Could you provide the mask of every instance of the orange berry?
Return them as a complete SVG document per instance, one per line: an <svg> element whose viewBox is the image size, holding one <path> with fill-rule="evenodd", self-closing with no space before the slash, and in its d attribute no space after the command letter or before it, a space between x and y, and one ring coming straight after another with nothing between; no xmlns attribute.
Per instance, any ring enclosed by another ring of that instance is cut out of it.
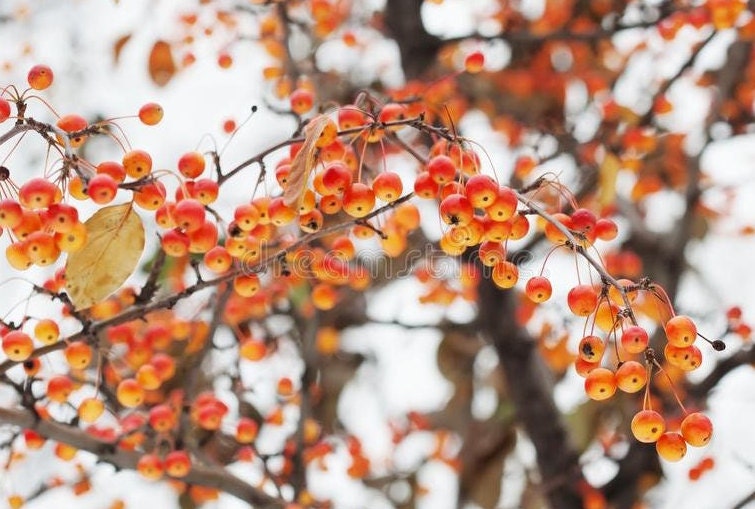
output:
<svg viewBox="0 0 755 509"><path fill-rule="evenodd" d="M504 186L499 187L494 201L485 208L487 215L494 221L502 222L512 219L515 215L517 209L518 201L516 195L513 190Z"/></svg>
<svg viewBox="0 0 755 509"><path fill-rule="evenodd" d="M243 274L234 278L233 283L233 287L235 292L243 297L251 297L259 291L260 287L260 282L259 277L255 274Z"/></svg>
<svg viewBox="0 0 755 509"><path fill-rule="evenodd" d="M96 398L86 398L79 403L78 412L78 416L83 422L90 423L94 422L103 414L105 407L104 402Z"/></svg>
<svg viewBox="0 0 755 509"><path fill-rule="evenodd" d="M176 478L183 478L190 472L192 463L189 455L186 451L176 450L167 454L164 461L165 472L170 476Z"/></svg>
<svg viewBox="0 0 755 509"><path fill-rule="evenodd" d="M68 344L64 351L64 354L67 362L71 368L80 370L86 368L91 362L93 354L93 350L89 345L82 341L75 341Z"/></svg>
<svg viewBox="0 0 755 509"><path fill-rule="evenodd" d="M631 422L631 429L633 434L638 441L645 443L652 443L657 441L664 432L666 427L664 418L658 412L651 410L643 410L635 414Z"/></svg>
<svg viewBox="0 0 755 509"><path fill-rule="evenodd" d="M683 437L679 433L673 432L664 432L658 439L656 443L656 449L659 455L664 459L671 462L676 462L680 460L685 456L687 449L687 445Z"/></svg>
<svg viewBox="0 0 755 509"><path fill-rule="evenodd" d="M712 423L708 417L702 413L698 412L694 412L687 415L681 423L681 433L685 441L690 445L694 447L700 447L704 446L709 442L713 432L713 427Z"/></svg>
<svg viewBox="0 0 755 509"><path fill-rule="evenodd" d="M23 219L23 211L20 204L16 200L10 199L0 200L0 227L9 228L13 229L20 225Z"/></svg>
<svg viewBox="0 0 755 509"><path fill-rule="evenodd" d="M46 208L58 200L55 199L60 191L55 184L41 177L34 177L22 185L18 192L18 200L23 207L33 210Z"/></svg>
<svg viewBox="0 0 755 509"><path fill-rule="evenodd" d="M594 288L590 285L582 284L574 287L568 292L567 303L570 309L575 315L585 317L593 313L598 303L598 295Z"/></svg>
<svg viewBox="0 0 755 509"><path fill-rule="evenodd" d="M167 255L174 257L181 257L186 256L189 252L190 240L186 233L174 228L164 233L161 239L161 246Z"/></svg>
<svg viewBox="0 0 755 509"><path fill-rule="evenodd" d="M589 335L582 338L579 344L578 349L579 357L588 362L599 362L602 358L605 351L605 344L603 340L597 336L593 335Z"/></svg>
<svg viewBox="0 0 755 509"><path fill-rule="evenodd" d="M87 121L82 116L75 114L70 114L60 117L56 123L57 127L67 133L72 133L84 130L88 125ZM82 145L86 140L87 136L82 134L78 136L72 137L69 136L69 143L72 148L76 148ZM60 136L56 136L59 143L64 145L64 142Z"/></svg>
<svg viewBox="0 0 755 509"><path fill-rule="evenodd" d="M3 98L0 98L0 124L6 120L10 117L11 111L11 107L9 102Z"/></svg>
<svg viewBox="0 0 755 509"><path fill-rule="evenodd" d="M386 203L391 203L400 197L403 191L403 184L400 177L396 172L387 171L379 174L373 181L372 188L376 197Z"/></svg>
<svg viewBox="0 0 755 509"><path fill-rule="evenodd" d="M551 297L552 291L552 287L548 278L541 276L536 276L528 279L525 289L525 293L529 299L536 303L541 303L546 301Z"/></svg>
<svg viewBox="0 0 755 509"><path fill-rule="evenodd" d="M204 254L204 262L208 269L217 274L220 274L228 271L232 265L232 257L226 248L222 246L215 246Z"/></svg>
<svg viewBox="0 0 755 509"><path fill-rule="evenodd" d="M443 155L437 155L430 159L427 164L427 171L431 179L437 184L444 184L453 181L456 175L456 168L450 157Z"/></svg>
<svg viewBox="0 0 755 509"><path fill-rule="evenodd" d="M485 57L481 51L475 51L466 56L464 63L464 67L465 71L471 74L476 74L483 70L485 61Z"/></svg>
<svg viewBox="0 0 755 509"><path fill-rule="evenodd" d="M293 112L298 115L303 115L312 109L314 104L314 95L311 90L303 88L298 88L292 92L290 98L290 105Z"/></svg>
<svg viewBox="0 0 755 509"><path fill-rule="evenodd" d="M618 388L623 391L629 393L633 393L637 392L643 388L647 381L647 370L642 364L636 361L631 360L625 362L620 365L616 372L616 379Z"/></svg>
<svg viewBox="0 0 755 509"><path fill-rule="evenodd" d="M697 334L697 330L695 325L691 318L685 315L676 315L667 321L664 328L669 344L678 347L685 347L691 345L695 342Z"/></svg>
<svg viewBox="0 0 755 509"><path fill-rule="evenodd" d="M97 204L105 204L109 203L114 199L117 192L118 182L109 175L107 174L98 174L89 180L86 190L87 195Z"/></svg>
<svg viewBox="0 0 755 509"><path fill-rule="evenodd" d="M257 437L259 426L256 421L245 417L239 419L236 430L236 439L239 443L244 444L252 443Z"/></svg>
<svg viewBox="0 0 755 509"><path fill-rule="evenodd" d="M442 200L439 206L439 210L441 218L445 223L454 226L464 226L470 223L474 215L474 210L470 202L465 195L457 193L449 195Z"/></svg>
<svg viewBox="0 0 755 509"><path fill-rule="evenodd" d="M494 283L500 288L505 289L512 288L517 283L519 275L517 266L511 262L507 261L500 262L493 267L492 276L491 276Z"/></svg>
<svg viewBox="0 0 755 509"><path fill-rule="evenodd" d="M672 365L686 371L692 371L700 367L702 360L702 353L696 345L691 345L684 347L678 347L668 343L664 348L664 355L667 361Z"/></svg>
<svg viewBox="0 0 755 509"><path fill-rule="evenodd" d="M32 67L27 74L27 81L30 87L36 90L43 90L47 88L52 84L54 77L53 73L50 67L40 64L39 64Z"/></svg>
<svg viewBox="0 0 755 509"><path fill-rule="evenodd" d="M328 310L334 308L338 300L338 292L330 284L321 283L316 285L312 288L311 295L313 305L318 309L323 310Z"/></svg>
<svg viewBox="0 0 755 509"><path fill-rule="evenodd" d="M47 397L52 401L59 403L65 403L74 389L74 385L72 380L66 376L62 375L56 375L49 379L48 382L46 392Z"/></svg>
<svg viewBox="0 0 755 509"><path fill-rule="evenodd" d="M2 339L2 347L3 351L10 361L21 362L30 357L34 349L33 341L29 335L19 330L14 330L5 334Z"/></svg>
<svg viewBox="0 0 755 509"><path fill-rule="evenodd" d="M605 218L601 218L596 221L595 225L594 232L597 238L606 241L610 241L617 237L618 233L618 228L615 222L609 219Z"/></svg>
<svg viewBox="0 0 755 509"><path fill-rule="evenodd" d="M617 388L615 375L613 371L603 367L596 367L587 373L584 384L585 392L591 399L601 401L609 398L613 396Z"/></svg>
<svg viewBox="0 0 755 509"><path fill-rule="evenodd" d="M143 178L151 173L152 169L152 158L145 150L132 150L123 155L122 163L127 175L132 178L137 179Z"/></svg>
<svg viewBox="0 0 755 509"><path fill-rule="evenodd" d="M425 171L419 173L415 178L414 187L413 185L414 192L418 197L426 199L433 199L438 195L439 189L439 185L432 177L429 172Z"/></svg>
<svg viewBox="0 0 755 509"><path fill-rule="evenodd" d="M49 319L42 319L34 326L34 337L44 345L49 345L55 343L59 337L59 328L56 321Z"/></svg>
<svg viewBox="0 0 755 509"><path fill-rule="evenodd" d="M621 344L628 354L637 354L642 352L647 348L649 341L649 337L647 332L644 328L634 325L625 329L621 336Z"/></svg>
<svg viewBox="0 0 755 509"><path fill-rule="evenodd" d="M133 378L128 378L123 380L118 384L116 394L119 403L128 408L133 408L141 405L144 400L144 391L140 384Z"/></svg>
<svg viewBox="0 0 755 509"><path fill-rule="evenodd" d="M185 232L190 233L198 230L204 225L206 213L204 205L197 200L190 198L186 198L176 203L175 207L172 211L172 217L177 227L182 228Z"/></svg>
<svg viewBox="0 0 755 509"><path fill-rule="evenodd" d="M347 187L343 194L342 205L344 211L353 217L358 218L362 218L371 212L375 204L375 195L370 187L362 183L356 182Z"/></svg>
<svg viewBox="0 0 755 509"><path fill-rule="evenodd" d="M478 174L469 178L465 185L465 194L474 208L485 208L492 204L496 199L498 194L498 185L489 175Z"/></svg>
<svg viewBox="0 0 755 509"><path fill-rule="evenodd" d="M152 126L158 124L162 119L164 115L163 108L159 104L151 102L143 105L138 112L138 116L142 123Z"/></svg>
<svg viewBox="0 0 755 509"><path fill-rule="evenodd" d="M194 179L200 176L203 172L205 168L205 158L203 154L196 151L186 153L181 156L178 162L178 170L186 178Z"/></svg>
<svg viewBox="0 0 755 509"><path fill-rule="evenodd" d="M136 467L137 471L145 478L151 480L158 480L163 476L164 468L162 460L155 454L148 453L142 456L138 461Z"/></svg>
<svg viewBox="0 0 755 509"><path fill-rule="evenodd" d="M478 251L478 256L482 264L488 267L493 267L498 264L506 261L506 251L501 242L485 241L480 244Z"/></svg>
<svg viewBox="0 0 755 509"><path fill-rule="evenodd" d="M267 345L262 341L249 338L241 341L239 348L239 355L243 358L250 361L257 361L263 359L267 352Z"/></svg>
<svg viewBox="0 0 755 509"><path fill-rule="evenodd" d="M156 431L160 433L164 433L173 429L177 423L176 413L166 404L160 404L151 408L149 412L149 425Z"/></svg>

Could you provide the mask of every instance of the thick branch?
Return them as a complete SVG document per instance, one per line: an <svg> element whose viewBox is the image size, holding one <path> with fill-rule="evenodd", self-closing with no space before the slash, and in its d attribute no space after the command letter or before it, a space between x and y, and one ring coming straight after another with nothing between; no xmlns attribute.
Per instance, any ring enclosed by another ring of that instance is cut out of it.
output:
<svg viewBox="0 0 755 509"><path fill-rule="evenodd" d="M32 429L43 436L94 454L103 462L109 463L120 469L135 469L140 456L138 452L119 450L115 444L98 439L78 428L48 420L40 420L29 410L0 408L0 421L26 429ZM271 496L252 486L225 470L201 465L193 465L188 475L182 480L190 484L196 484L218 489L234 496L258 509L275 509L284 507L284 502Z"/></svg>
<svg viewBox="0 0 755 509"><path fill-rule="evenodd" d="M486 278L481 281L479 289L479 321L483 332L491 341L498 355L518 417L537 452L537 462L546 496L552 509L582 509L582 501L578 489L582 476L577 453L567 436L566 429L552 396L553 384L552 375L537 352L535 340L514 320L516 301L513 292L499 290L490 279Z"/></svg>

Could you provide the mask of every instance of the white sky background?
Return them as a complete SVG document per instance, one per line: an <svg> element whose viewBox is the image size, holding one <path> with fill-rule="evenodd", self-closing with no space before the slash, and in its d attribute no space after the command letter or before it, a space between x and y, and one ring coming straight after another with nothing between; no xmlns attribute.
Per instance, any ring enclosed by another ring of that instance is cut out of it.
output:
<svg viewBox="0 0 755 509"><path fill-rule="evenodd" d="M214 51L225 41L217 39L197 49L197 62L161 90L150 82L146 70L147 49L156 38L176 38L175 13L194 1L122 0L118 7L108 0L31 1L36 14L28 24L0 24L0 62L7 59L17 64L11 72L0 71L0 83L24 84L27 68L40 61L52 66L57 78L52 88L42 93L62 113L131 115L148 100L160 102L167 113L161 125L147 128L134 119L121 121L133 147L151 152L157 168L173 168L179 156L188 149L211 147L207 134L222 144L227 137L220 132L221 122L230 116L241 122L252 104L260 105L265 89L258 77L268 58L251 44L237 44L231 49L235 63L228 71L217 68ZM435 351L440 338L435 332L377 326L346 332L345 348L373 356L377 360L362 367L342 395L341 415L348 428L363 440L365 450L387 463L385 452L390 443L390 432L382 423L411 409L425 411L441 407L452 390L435 366ZM716 226L708 238L690 247L691 260L700 276L685 279L681 295L682 310L703 316L702 330L720 331L719 305L742 305L747 320L755 321L755 273L752 269L755 239L734 236L739 226L755 223L755 139L743 137L713 145L703 157L703 167L716 185L736 187L731 218ZM712 444L704 450L691 450L681 463L665 468L669 480L654 492L652 508L727 508L755 488L755 471L744 466L742 460L755 464L755 443L750 436L755 415L755 377L751 368L741 368L721 383L711 401L710 413L717 430ZM92 492L75 498L65 489L56 490L28 505L32 508L99 509L113 497L122 497L130 507L176 507L171 490L162 484L145 483L128 471L112 476L110 467L98 467ZM472 311L463 305L447 310L415 303L419 288L407 280L377 294L371 312L378 318L426 323L446 314L455 319L466 320ZM262 109L239 133L222 156L227 167L288 136L293 126ZM344 453L328 460L337 482L312 470L314 493L333 496L339 508L390 507L375 494L335 472L348 466ZM425 8L429 29L446 36L462 35L485 14L493 0L447 0L442 8ZM43 461L66 473L47 447L9 475L0 472L0 508L4 508L4 494L24 490L24 483L48 471L39 468ZM453 507L455 492L452 473L432 464L421 475L431 491L420 507L440 509ZM513 158L478 115L472 113L462 123L463 132L484 145L503 174ZM671 89L672 99L680 101L674 116L692 131L699 122L700 91L685 82ZM36 140L29 137L8 166L26 174L17 181L39 172L45 163L33 149ZM370 58L391 83L401 78L394 61L395 48L380 45ZM571 376L557 390L558 403L566 410L585 400L579 379ZM222 189L221 200L231 203L248 194L256 175L248 173ZM696 483L687 482L687 470L706 454L714 455L718 466ZM260 368L271 375L296 374L301 366L282 355ZM409 465L432 445L419 435L394 460ZM29 292L17 283L4 284L1 313ZM112 44L119 36L137 30L123 51L119 66L112 66ZM653 224L661 224L669 204L657 200L648 204ZM631 74L621 98L628 104L641 100ZM685 58L683 54L668 51L656 40L657 59L666 63ZM554 301L563 303L570 282L560 276L555 283ZM486 49L492 61L502 66L508 58L505 46ZM118 157L117 147L97 140L98 157ZM271 405L273 386L259 388L261 407ZM713 189L704 196L714 205L724 206L724 194ZM230 497L223 497L217 508L244 507ZM700 64L717 60L727 36L723 33L718 55L714 50ZM0 5L3 13L22 3L17 0L4 0ZM33 55L19 59L23 43L32 43ZM547 267L553 273L560 272L562 261L556 258ZM714 353L706 348L704 371L710 368ZM516 466L507 465L507 479L516 479ZM532 460L525 446L519 453L524 464ZM639 60L636 76L641 76L648 63ZM599 479L604 465L598 463L592 470ZM538 2L528 2L528 9L536 16ZM43 118L42 108L36 106L30 114ZM323 61L343 64L323 52ZM2 266L3 281L13 272ZM24 157L23 151L37 154L37 159ZM480 408L486 408L485 397L480 394Z"/></svg>

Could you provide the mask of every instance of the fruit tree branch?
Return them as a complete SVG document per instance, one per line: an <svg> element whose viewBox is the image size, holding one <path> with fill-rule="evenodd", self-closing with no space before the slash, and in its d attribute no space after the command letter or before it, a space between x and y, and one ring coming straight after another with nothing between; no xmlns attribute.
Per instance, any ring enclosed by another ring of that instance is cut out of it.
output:
<svg viewBox="0 0 755 509"><path fill-rule="evenodd" d="M137 452L119 450L116 444L93 437L81 429L49 420L41 420L30 410L0 408L0 421L26 429L31 429L43 436L96 455L100 461L109 463L120 469L135 469L141 454ZM248 503L257 509L276 509L284 507L284 502L267 494L261 490L254 487L225 470L202 465L193 465L189 473L182 481L218 489Z"/></svg>

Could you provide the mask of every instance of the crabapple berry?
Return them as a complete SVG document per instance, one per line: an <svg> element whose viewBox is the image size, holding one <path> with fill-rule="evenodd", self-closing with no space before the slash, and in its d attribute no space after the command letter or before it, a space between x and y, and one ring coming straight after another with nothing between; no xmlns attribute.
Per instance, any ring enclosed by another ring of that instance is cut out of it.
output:
<svg viewBox="0 0 755 509"><path fill-rule="evenodd" d="M186 178L194 179L200 176L203 172L205 168L205 159L203 154L196 151L184 153L178 160L178 171Z"/></svg>
<svg viewBox="0 0 755 509"><path fill-rule="evenodd" d="M77 412L81 421L88 423L93 423L103 414L105 407L104 402L96 398L84 398L79 405Z"/></svg>
<svg viewBox="0 0 755 509"><path fill-rule="evenodd" d="M658 439L656 443L656 449L659 455L664 459L671 462L676 462L682 459L685 455L687 451L687 445L681 434L674 432L664 432Z"/></svg>
<svg viewBox="0 0 755 509"><path fill-rule="evenodd" d="M567 302L570 309L575 315L585 317L593 313L598 303L598 296L596 290L590 285L583 284L573 287L568 293L567 298Z"/></svg>
<svg viewBox="0 0 755 509"><path fill-rule="evenodd" d="M600 367L596 367L588 372L585 378L584 387L585 392L591 399L599 401L608 399L614 395L617 387L615 373L608 368Z"/></svg>
<svg viewBox="0 0 755 509"><path fill-rule="evenodd" d="M616 372L616 379L618 388L624 392L631 393L637 392L643 388L647 381L647 370L642 364L636 361L631 360L622 363L618 368Z"/></svg>
<svg viewBox="0 0 755 509"><path fill-rule="evenodd" d="M548 278L541 276L534 276L527 281L525 289L525 293L530 300L536 303L541 303L546 301L551 297L552 291L552 286Z"/></svg>
<svg viewBox="0 0 755 509"><path fill-rule="evenodd" d="M643 352L647 348L649 341L649 337L647 332L644 328L634 325L625 329L621 336L621 345L627 353L636 354Z"/></svg>
<svg viewBox="0 0 755 509"><path fill-rule="evenodd" d="M685 315L676 315L667 321L664 327L668 343L677 347L685 347L691 345L695 342L697 334L697 330L695 325L691 318Z"/></svg>
<svg viewBox="0 0 755 509"><path fill-rule="evenodd" d="M387 171L379 174L372 182L372 188L376 197L377 198L386 203L391 203L400 197L403 191L403 185L398 173Z"/></svg>
<svg viewBox="0 0 755 509"><path fill-rule="evenodd" d="M11 109L10 103L6 100L0 97L0 124L6 120L10 117Z"/></svg>
<svg viewBox="0 0 755 509"><path fill-rule="evenodd" d="M578 347L579 357L588 362L599 362L602 358L605 351L605 344L603 340L597 336L589 335L582 338Z"/></svg>
<svg viewBox="0 0 755 509"><path fill-rule="evenodd" d="M633 434L638 441L645 443L652 443L657 441L665 431L666 426L665 421L659 413L653 410L643 410L635 414L631 422L631 429Z"/></svg>
<svg viewBox="0 0 755 509"><path fill-rule="evenodd" d="M144 390L136 380L132 378L128 378L123 380L118 384L116 394L119 403L125 407L129 408L133 408L141 405L144 400Z"/></svg>
<svg viewBox="0 0 755 509"><path fill-rule="evenodd" d="M52 84L54 77L52 70L46 65L39 64L32 67L27 74L27 82L32 89L39 90L43 90L47 88Z"/></svg>
<svg viewBox="0 0 755 509"><path fill-rule="evenodd" d="M141 122L150 126L158 124L162 119L164 115L163 108L159 104L151 102L143 105L138 112L138 116Z"/></svg>
<svg viewBox="0 0 755 509"><path fill-rule="evenodd" d="M34 349L33 341L29 335L19 330L15 330L9 332L2 337L2 349L9 360L16 362L21 362L30 357Z"/></svg>
<svg viewBox="0 0 755 509"><path fill-rule="evenodd" d="M182 478L188 475L188 474L191 469L191 460L189 455L186 451L176 450L167 454L164 461L165 472L170 476L176 478Z"/></svg>
<svg viewBox="0 0 755 509"><path fill-rule="evenodd" d="M690 445L694 447L701 447L705 445L709 442L713 432L713 426L709 418L701 412L695 412L687 415L681 423L681 433L685 441Z"/></svg>

